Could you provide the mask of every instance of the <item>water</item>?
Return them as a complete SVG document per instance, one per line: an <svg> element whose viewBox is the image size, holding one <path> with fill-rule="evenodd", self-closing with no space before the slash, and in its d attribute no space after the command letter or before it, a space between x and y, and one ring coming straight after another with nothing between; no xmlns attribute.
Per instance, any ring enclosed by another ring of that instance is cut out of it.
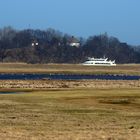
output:
<svg viewBox="0 0 140 140"><path fill-rule="evenodd" d="M19 92L12 92L2 91L4 92L0 92L0 94L17 94Z"/></svg>
<svg viewBox="0 0 140 140"><path fill-rule="evenodd" d="M109 80L140 80L140 76L124 75L90 75L86 74L82 75L78 74L0 74L0 80L36 80L43 79L47 78L45 79L61 80L76 80L91 79Z"/></svg>

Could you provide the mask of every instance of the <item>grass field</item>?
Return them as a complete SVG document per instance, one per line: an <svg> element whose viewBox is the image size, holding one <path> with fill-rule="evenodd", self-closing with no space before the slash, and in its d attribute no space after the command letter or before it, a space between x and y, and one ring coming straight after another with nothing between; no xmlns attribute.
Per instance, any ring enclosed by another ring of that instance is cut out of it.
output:
<svg viewBox="0 0 140 140"><path fill-rule="evenodd" d="M62 89L45 91L41 91L23 92L15 94L0 94L0 139L5 140L69 140L140 140L140 97L139 88L132 89L134 88L125 89L127 88L105 89L93 89L89 88L87 89Z"/></svg>
<svg viewBox="0 0 140 140"><path fill-rule="evenodd" d="M0 80L0 91L3 92L10 91L17 92L17 94L10 94L0 93L0 140L139 140L140 138L140 81L138 80L133 81L119 80L83 80L79 81L45 80ZM115 67L101 67L83 66L79 64L35 64L13 63L0 63L0 73L46 73L91 74L121 74L140 75L140 65L130 64L132 65L118 65Z"/></svg>
<svg viewBox="0 0 140 140"><path fill-rule="evenodd" d="M119 65L110 67L106 66L107 67L103 66L85 66L78 64L34 64L16 63L0 63L0 73L64 73L87 74L127 74L136 75L140 75L140 66L139 64Z"/></svg>

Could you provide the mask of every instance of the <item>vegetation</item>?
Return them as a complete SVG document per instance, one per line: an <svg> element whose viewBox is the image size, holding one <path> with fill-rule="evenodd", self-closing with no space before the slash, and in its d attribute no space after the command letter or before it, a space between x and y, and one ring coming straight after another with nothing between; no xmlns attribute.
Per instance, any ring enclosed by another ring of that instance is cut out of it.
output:
<svg viewBox="0 0 140 140"><path fill-rule="evenodd" d="M119 88L115 89L87 89L83 89L44 91L20 92L16 94L0 94L0 135L1 139L19 140L22 139L47 140L51 139L56 140L84 139L92 140L93 139L102 139L108 140L121 139L138 140L140 137L140 98L139 89L135 89L131 88L127 89L122 89Z"/></svg>
<svg viewBox="0 0 140 140"><path fill-rule="evenodd" d="M85 66L78 64L35 64L17 63L0 63L0 73L46 73L51 74L49 73L64 74L117 74L122 75L120 74L127 75L140 75L140 66L139 64L135 64L121 65L121 64L114 67L106 67L104 66L100 67L96 66L96 67L89 66Z"/></svg>
<svg viewBox="0 0 140 140"><path fill-rule="evenodd" d="M64 34L60 32L53 29L41 30L35 30L31 29L21 30L20 31L16 30L11 27L6 27L2 29L0 29L0 61L3 62L15 62L38 63L80 63L84 61L88 57L103 57L105 56L112 60L114 60L115 59L117 63L140 63L140 52L138 48L131 46L126 43L124 43L120 42L117 38L113 37L109 37L106 33L104 34L89 37L88 39L72 37L71 35ZM70 44L72 40L78 41L80 44L80 47L72 46Z"/></svg>

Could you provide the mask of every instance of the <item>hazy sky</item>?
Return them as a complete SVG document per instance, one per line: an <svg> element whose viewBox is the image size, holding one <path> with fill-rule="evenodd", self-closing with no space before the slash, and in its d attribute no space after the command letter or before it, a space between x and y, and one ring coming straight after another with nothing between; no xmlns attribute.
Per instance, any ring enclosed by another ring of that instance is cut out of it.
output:
<svg viewBox="0 0 140 140"><path fill-rule="evenodd" d="M126 42L133 45L140 45L140 0L0 0L0 28L10 25L17 29L31 28L46 29L50 27L72 35L78 36L87 37L91 35L97 35L106 32L110 35L116 37L120 39L120 41Z"/></svg>

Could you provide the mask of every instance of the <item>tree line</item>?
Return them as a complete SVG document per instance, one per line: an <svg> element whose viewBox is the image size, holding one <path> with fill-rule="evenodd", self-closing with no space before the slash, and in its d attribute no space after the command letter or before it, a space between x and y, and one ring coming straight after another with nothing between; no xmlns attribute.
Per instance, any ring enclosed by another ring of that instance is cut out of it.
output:
<svg viewBox="0 0 140 140"><path fill-rule="evenodd" d="M11 27L5 27L1 29L0 30L0 62L15 62L38 63L80 63L84 62L87 57L95 57L99 58L104 56L109 58L111 60L116 60L116 63L140 63L140 49L137 48L139 47L135 47L119 41L116 37L108 36L107 33L103 33L105 34L91 36L86 39L81 37L75 37L68 34L65 34L59 31L52 29L42 30L36 29L38 30L30 29L18 30L14 29ZM74 41L75 39L78 43L79 41L80 46L78 46L70 45L70 41Z"/></svg>

